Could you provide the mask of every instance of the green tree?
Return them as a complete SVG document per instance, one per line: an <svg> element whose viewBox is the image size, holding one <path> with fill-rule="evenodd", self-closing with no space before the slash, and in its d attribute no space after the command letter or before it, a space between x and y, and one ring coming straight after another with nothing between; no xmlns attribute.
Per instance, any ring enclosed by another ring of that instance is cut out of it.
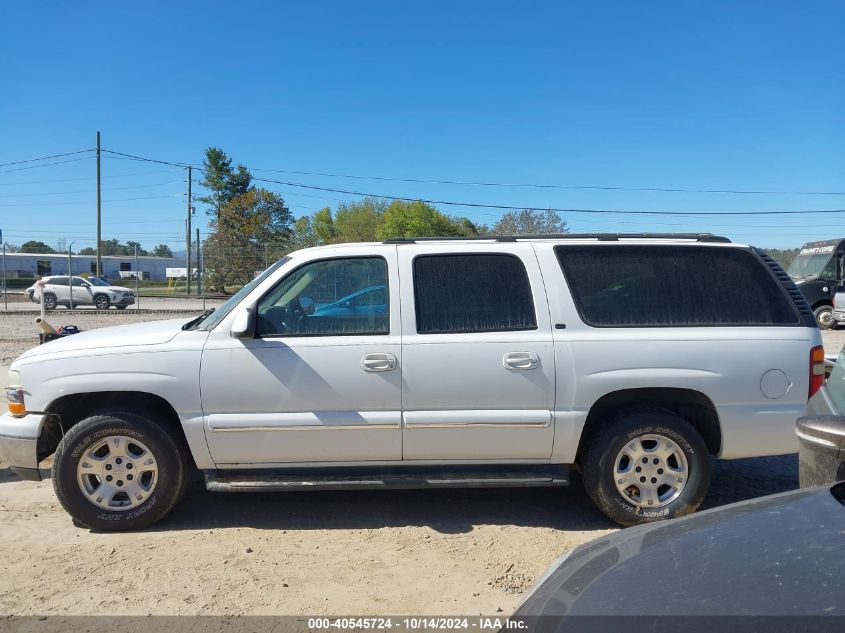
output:
<svg viewBox="0 0 845 633"><path fill-rule="evenodd" d="M418 201L409 202L396 200L390 203L384 211L383 220L377 231L377 240L406 237L422 237L457 236L465 234L466 227L459 225L431 205Z"/></svg>
<svg viewBox="0 0 845 633"><path fill-rule="evenodd" d="M135 249L137 246L137 255L141 256L148 255L148 251L142 248L140 242L134 241L127 241L125 246L122 250L124 251L118 254L126 256L133 255L135 254Z"/></svg>
<svg viewBox="0 0 845 633"><path fill-rule="evenodd" d="M323 244L334 243L337 239L337 232L331 210L327 207L321 209L313 214L311 223L314 234L319 244Z"/></svg>
<svg viewBox="0 0 845 633"><path fill-rule="evenodd" d="M223 150L215 147L208 147L206 151L206 156L204 160L204 177L200 184L209 190L209 195L198 197L199 201L210 206L206 213L216 221L222 206L229 202L233 199L246 193L250 190L252 183L252 177L249 171L242 165L233 168L232 161Z"/></svg>
<svg viewBox="0 0 845 633"><path fill-rule="evenodd" d="M492 228L492 233L496 235L523 235L557 233L569 233L567 224L556 211L548 210L542 211L531 209L524 209L519 211L507 211Z"/></svg>
<svg viewBox="0 0 845 633"><path fill-rule="evenodd" d="M253 278L256 271L262 270L289 250L293 235L291 212L279 195L266 189L252 188L245 193L237 196L220 206L214 233L206 241L206 267L213 273L211 281L216 290L223 291L226 285L243 285Z"/></svg>
<svg viewBox="0 0 845 633"><path fill-rule="evenodd" d="M319 245L319 241L314 231L312 217L307 215L299 217L293 224L293 233L291 243L292 249L300 249Z"/></svg>
<svg viewBox="0 0 845 633"><path fill-rule="evenodd" d="M378 231L384 220L384 216L387 205L383 200L368 197L359 202L345 203L340 203L334 215L335 242L368 242L377 240Z"/></svg>
<svg viewBox="0 0 845 633"><path fill-rule="evenodd" d="M79 255L94 256L96 255L96 250L92 247L87 247L80 249L78 252Z"/></svg>
<svg viewBox="0 0 845 633"><path fill-rule="evenodd" d="M40 241L31 240L26 242L21 245L20 250L21 253L31 253L49 254L57 252L52 247L45 243Z"/></svg>
<svg viewBox="0 0 845 633"><path fill-rule="evenodd" d="M158 257L173 258L173 253L171 249L168 245L164 244L159 244L152 250L152 255Z"/></svg>

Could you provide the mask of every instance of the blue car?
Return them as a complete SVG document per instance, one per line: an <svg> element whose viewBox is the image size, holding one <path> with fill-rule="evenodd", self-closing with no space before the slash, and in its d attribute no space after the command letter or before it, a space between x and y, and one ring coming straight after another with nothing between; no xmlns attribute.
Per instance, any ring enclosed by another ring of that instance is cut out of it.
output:
<svg viewBox="0 0 845 633"><path fill-rule="evenodd" d="M384 315L387 311L387 299L386 288L383 284L366 288L342 298L335 302L316 308L312 316L317 317L360 315Z"/></svg>

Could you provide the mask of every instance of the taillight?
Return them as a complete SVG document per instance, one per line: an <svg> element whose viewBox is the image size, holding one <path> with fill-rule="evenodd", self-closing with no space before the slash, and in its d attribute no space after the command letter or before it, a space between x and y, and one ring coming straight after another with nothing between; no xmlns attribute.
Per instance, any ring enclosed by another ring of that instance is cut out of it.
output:
<svg viewBox="0 0 845 633"><path fill-rule="evenodd" d="M825 373L824 350L823 346L815 346L810 353L810 360L809 371L810 375L809 388L809 397L812 397L824 385L825 379Z"/></svg>

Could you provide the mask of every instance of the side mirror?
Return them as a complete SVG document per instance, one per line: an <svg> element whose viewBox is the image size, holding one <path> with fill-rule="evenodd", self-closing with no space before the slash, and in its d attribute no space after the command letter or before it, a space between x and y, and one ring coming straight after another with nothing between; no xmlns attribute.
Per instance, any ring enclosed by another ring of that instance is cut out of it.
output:
<svg viewBox="0 0 845 633"><path fill-rule="evenodd" d="M234 338L254 338L255 334L255 321L253 308L239 308L236 313L230 331L230 335Z"/></svg>

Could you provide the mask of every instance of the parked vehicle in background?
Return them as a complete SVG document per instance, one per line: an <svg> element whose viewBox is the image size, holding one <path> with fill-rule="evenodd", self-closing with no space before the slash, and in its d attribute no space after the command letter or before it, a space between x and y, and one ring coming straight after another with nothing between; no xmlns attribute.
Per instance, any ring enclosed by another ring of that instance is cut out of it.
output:
<svg viewBox="0 0 845 633"><path fill-rule="evenodd" d="M70 278L66 276L52 276L42 279L45 283L43 289L39 290L36 283L25 290L28 299L35 303L44 303L45 310L52 310L61 305L68 307L72 306L92 305L98 309L103 310L113 306L120 310L135 303L135 296L133 291L128 288L112 285L102 279L95 277L86 278L77 276Z"/></svg>
<svg viewBox="0 0 845 633"><path fill-rule="evenodd" d="M553 564L514 613L512 620L542 616L641 616L664 617L655 630L687 630L696 621L670 622L665 616L765 616L768 630L794 630L794 625L777 625L776 616L845 616L845 555L845 482L837 485L789 492L736 503L680 519L629 529L589 542L569 552ZM549 630L567 631L570 621L557 619ZM705 619L699 628L712 627L712 621ZM638 628L650 628L640 619Z"/></svg>
<svg viewBox="0 0 845 633"><path fill-rule="evenodd" d="M845 416L845 347L835 360L827 359L827 378L824 385L810 400L808 406L808 412L812 415L836 415Z"/></svg>
<svg viewBox="0 0 845 633"><path fill-rule="evenodd" d="M833 329L837 322L833 309L833 299L838 290L843 290L843 277L845 266L845 238L831 240L811 242L803 245L799 253L790 265L787 272L802 292L813 310L819 325L822 329Z"/></svg>
<svg viewBox="0 0 845 633"><path fill-rule="evenodd" d="M823 380L824 362L820 333L807 302L780 266L762 251L712 235L561 235L524 237L398 239L381 243L332 245L297 251L277 262L217 309L191 320L164 321L85 332L32 349L12 363L8 395L10 413L0 419L0 450L17 474L38 479L37 462L55 451L53 479L60 502L80 524L100 529L129 529L151 524L165 515L182 495L189 465L203 470L209 491L468 486L551 486L568 484L571 464L578 468L589 496L608 517L626 526L693 513L708 491L711 457L732 459L797 451L794 424Z"/></svg>
<svg viewBox="0 0 845 633"><path fill-rule="evenodd" d="M838 291L834 297L833 302L833 318L836 323L845 323L845 291Z"/></svg>

